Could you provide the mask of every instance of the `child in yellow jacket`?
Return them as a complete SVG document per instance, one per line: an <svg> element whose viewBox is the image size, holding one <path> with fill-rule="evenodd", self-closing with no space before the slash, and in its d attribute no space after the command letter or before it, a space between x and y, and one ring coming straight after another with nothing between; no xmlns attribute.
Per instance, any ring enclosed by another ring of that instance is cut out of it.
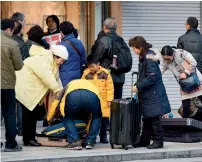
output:
<svg viewBox="0 0 202 162"><path fill-rule="evenodd" d="M87 59L88 63L88 67L84 72L82 79L85 79L91 82L98 88L101 98L102 117L103 117L102 119L100 131L100 142L103 143L108 143L107 136L107 128L109 124L110 110L111 103L114 98L114 88L112 78L110 72L106 69L100 66L98 61L94 60L92 56L93 55L89 55Z"/></svg>

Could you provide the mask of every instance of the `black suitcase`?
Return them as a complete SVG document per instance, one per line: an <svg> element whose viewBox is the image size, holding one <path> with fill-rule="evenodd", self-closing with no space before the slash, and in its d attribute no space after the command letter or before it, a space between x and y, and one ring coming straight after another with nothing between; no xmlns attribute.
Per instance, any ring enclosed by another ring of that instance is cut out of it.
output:
<svg viewBox="0 0 202 162"><path fill-rule="evenodd" d="M111 148L114 149L114 145L122 145L122 147L126 150L128 149L128 145L135 145L138 141L139 143L140 135L141 113L141 110L138 101L138 99L136 100L131 97L126 99L117 99L113 100L111 107L110 127L110 140ZM132 73L132 79L135 73L138 75L137 71ZM132 96L133 93L131 91L131 96ZM133 84L133 78L132 80L132 86Z"/></svg>
<svg viewBox="0 0 202 162"><path fill-rule="evenodd" d="M187 118L172 118L170 119L162 119L162 125L163 129L164 141L171 142L192 143L190 142L201 142L202 140L202 122L193 119Z"/></svg>

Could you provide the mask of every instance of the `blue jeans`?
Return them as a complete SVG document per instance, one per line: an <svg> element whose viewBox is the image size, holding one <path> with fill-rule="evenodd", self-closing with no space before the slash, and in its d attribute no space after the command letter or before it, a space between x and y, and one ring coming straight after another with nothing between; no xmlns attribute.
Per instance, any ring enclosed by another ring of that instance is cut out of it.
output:
<svg viewBox="0 0 202 162"><path fill-rule="evenodd" d="M16 107L15 90L13 89L1 89L1 104L2 114L5 122L5 126L6 132L5 131L6 143L6 148L12 149L16 147L17 143L15 139L16 137Z"/></svg>
<svg viewBox="0 0 202 162"><path fill-rule="evenodd" d="M85 114L92 114L92 121L91 121L89 133L86 140L87 143L94 143L99 132L101 121L102 114L101 111L100 101L99 99L94 93L87 90L76 90L67 95L66 99L65 112L65 117L63 121L66 130L68 135L67 138L70 143L80 140L78 133L78 130L75 125L74 120L75 119L82 119Z"/></svg>
<svg viewBox="0 0 202 162"><path fill-rule="evenodd" d="M17 106L17 125L18 133L19 133L23 131L22 120L22 107L20 102L16 100Z"/></svg>

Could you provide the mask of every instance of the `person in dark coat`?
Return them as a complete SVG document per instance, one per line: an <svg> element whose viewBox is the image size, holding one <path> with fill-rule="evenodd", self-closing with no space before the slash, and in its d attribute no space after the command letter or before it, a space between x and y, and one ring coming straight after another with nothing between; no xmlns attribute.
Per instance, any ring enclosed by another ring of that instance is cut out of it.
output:
<svg viewBox="0 0 202 162"><path fill-rule="evenodd" d="M202 36L198 29L197 31L198 24L198 20L194 17L189 17L186 22L185 27L187 31L184 35L180 36L178 40L177 48L186 50L187 51L191 53L194 58L197 62L197 66L198 70L202 73Z"/></svg>
<svg viewBox="0 0 202 162"><path fill-rule="evenodd" d="M132 47L135 52L140 58L139 73L139 77L136 84L133 89L134 92L138 93L139 99L143 112L143 132L141 136L140 143L133 147L146 147L149 149L163 148L163 139L162 128L160 118L165 114L171 112L170 104L166 92L166 90L163 83L162 78L161 72L159 66L159 61L155 59L155 52L149 49L153 46L145 41L144 37L139 36L129 40L129 46ZM148 60L147 58L147 54L154 55L154 60L151 56ZM152 134L153 131L153 142L150 146L150 141Z"/></svg>
<svg viewBox="0 0 202 162"><path fill-rule="evenodd" d="M56 34L60 33L59 27L60 21L59 23L59 18L55 15L51 15L47 17L46 22L46 23L48 27L48 31L46 33L45 31L45 36Z"/></svg>
<svg viewBox="0 0 202 162"><path fill-rule="evenodd" d="M66 47L68 52L69 52L69 57L67 61L65 61L63 65L59 68L60 77L63 87L64 87L71 81L76 79L80 79L81 77L82 66L85 65L86 61L86 52L83 43L75 37L74 33L75 29L72 23L67 21L65 21L60 24L60 29L62 37L60 44Z"/></svg>
<svg viewBox="0 0 202 162"><path fill-rule="evenodd" d="M21 23L16 21L15 24L14 33L13 31L13 36L12 36L15 41L19 44L19 46L23 62L27 57L29 57L29 53L28 48L22 37L21 38L22 32L21 33L22 29L22 25ZM16 101L17 107L17 123L18 135L21 136L22 136L23 131L22 120L22 108L20 102Z"/></svg>
<svg viewBox="0 0 202 162"><path fill-rule="evenodd" d="M103 30L105 34L99 39L98 39L93 47L92 52L91 52L94 57L94 59L99 61L101 66L107 69L110 69L114 85L114 98L116 99L120 99L122 98L123 86L125 82L125 73L123 73L119 71L117 71L111 68L111 66L113 62L113 55L114 55L118 54L113 50L115 45L113 43L114 40L118 40L119 42L122 46L120 47L122 51L130 51L130 50L123 39L119 36L118 36L116 32L117 28L117 24L115 19L113 18L108 18L104 21Z"/></svg>

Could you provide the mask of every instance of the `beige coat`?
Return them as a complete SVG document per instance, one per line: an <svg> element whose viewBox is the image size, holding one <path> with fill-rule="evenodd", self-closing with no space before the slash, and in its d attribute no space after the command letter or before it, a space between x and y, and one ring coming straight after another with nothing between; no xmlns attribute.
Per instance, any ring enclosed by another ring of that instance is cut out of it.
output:
<svg viewBox="0 0 202 162"><path fill-rule="evenodd" d="M60 80L58 76L58 68L54 62L52 53L48 50L46 50L40 46L32 45L30 49L30 53L31 57L27 58L24 62L24 67L18 72L16 72L17 79L16 86L15 91L16 89L16 98L26 107L30 110L32 111L41 100L45 98L46 94L51 90L55 93L61 90L62 88Z"/></svg>
<svg viewBox="0 0 202 162"><path fill-rule="evenodd" d="M0 45L1 51L1 89L15 89L16 79L15 71L20 70L22 69L23 65L23 63L19 47L18 43L11 38L6 32L2 31L1 32L1 41Z"/></svg>

